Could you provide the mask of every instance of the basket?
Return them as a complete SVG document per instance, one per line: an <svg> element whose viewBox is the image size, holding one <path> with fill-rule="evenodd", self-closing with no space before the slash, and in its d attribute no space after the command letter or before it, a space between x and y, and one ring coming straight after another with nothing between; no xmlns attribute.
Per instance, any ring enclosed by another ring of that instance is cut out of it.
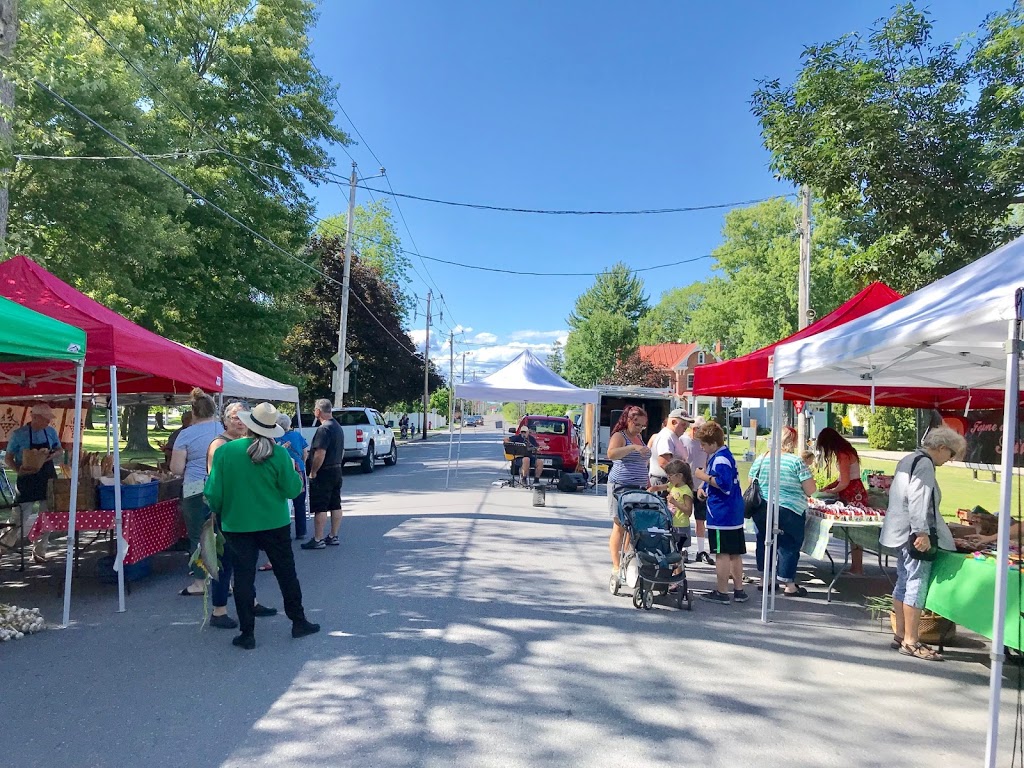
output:
<svg viewBox="0 0 1024 768"><path fill-rule="evenodd" d="M48 480L47 497L48 509L55 512L68 512L70 507L71 479L56 478ZM80 511L87 510L93 510L97 508L96 482L87 478L81 478L78 485L76 510Z"/></svg>
<svg viewBox="0 0 1024 768"><path fill-rule="evenodd" d="M172 479L159 482L158 495L158 501L163 501L173 499L180 499L182 494L182 488L183 482L182 478L174 478Z"/></svg>
<svg viewBox="0 0 1024 768"><path fill-rule="evenodd" d="M930 645L946 645L956 636L956 625L948 619L928 611L924 610L921 615L919 629L919 640ZM896 630L895 613L890 611L890 623L895 636Z"/></svg>
<svg viewBox="0 0 1024 768"><path fill-rule="evenodd" d="M157 503L159 499L159 489L160 483L156 482L137 485L121 485L121 503L122 509L136 509ZM99 509L106 510L115 510L115 487L111 485L99 485Z"/></svg>

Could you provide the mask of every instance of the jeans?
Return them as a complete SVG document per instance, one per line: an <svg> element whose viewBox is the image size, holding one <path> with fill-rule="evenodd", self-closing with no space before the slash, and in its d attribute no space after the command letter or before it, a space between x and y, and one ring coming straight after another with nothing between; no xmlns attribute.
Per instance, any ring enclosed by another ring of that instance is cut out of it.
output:
<svg viewBox="0 0 1024 768"><path fill-rule="evenodd" d="M293 504L295 531L295 539L302 539L306 537L307 533L307 517L306 506L307 493L305 489L307 480L303 475L303 491L293 500Z"/></svg>
<svg viewBox="0 0 1024 768"><path fill-rule="evenodd" d="M191 553L195 552L199 545L200 536L203 526L210 515L210 511L202 496L193 495L182 500L181 508L190 542ZM232 574L232 562L226 547L221 559L221 567L216 578L211 580L210 594L212 606L218 608L226 606L230 590ZM195 579L204 579L206 574L196 566L190 566L189 575Z"/></svg>
<svg viewBox="0 0 1024 768"><path fill-rule="evenodd" d="M235 570L235 581L234 598L241 634L254 634L255 620L253 609L255 598L255 579L257 562L260 550L264 551L273 567L273 572L282 594L285 613L293 623L305 620L300 583L296 575L289 524L275 529L251 532L225 532L227 545L225 551L230 551Z"/></svg>
<svg viewBox="0 0 1024 768"><path fill-rule="evenodd" d="M780 507L778 525L780 532L777 539L778 563L776 576L779 581L786 582L794 581L804 537L805 527L804 517L785 507ZM767 517L766 512L753 515L756 532L756 546L755 551L757 570L763 573L765 560Z"/></svg>

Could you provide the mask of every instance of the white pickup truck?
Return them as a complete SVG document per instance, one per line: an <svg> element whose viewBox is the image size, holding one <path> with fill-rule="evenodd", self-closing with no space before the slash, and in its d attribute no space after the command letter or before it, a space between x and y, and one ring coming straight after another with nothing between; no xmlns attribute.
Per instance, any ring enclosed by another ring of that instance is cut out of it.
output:
<svg viewBox="0 0 1024 768"><path fill-rule="evenodd" d="M334 417L344 431L344 463L360 463L363 473L373 473L377 460L383 460L385 465L392 466L396 464L398 459L397 446L392 428L384 420L380 413L373 408L353 407L346 407L333 410ZM302 414L302 427L299 431L310 444L318 425L312 414ZM299 426L293 417L293 426Z"/></svg>

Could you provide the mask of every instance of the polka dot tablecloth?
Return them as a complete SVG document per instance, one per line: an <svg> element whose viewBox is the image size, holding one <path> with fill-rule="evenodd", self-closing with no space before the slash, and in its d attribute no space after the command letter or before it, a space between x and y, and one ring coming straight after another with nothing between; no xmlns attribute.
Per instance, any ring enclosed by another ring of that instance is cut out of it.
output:
<svg viewBox="0 0 1024 768"><path fill-rule="evenodd" d="M177 499L171 499L137 509L123 510L123 534L128 546L124 562L128 564L135 563L172 546L187 533ZM115 512L111 510L87 510L76 512L76 531L92 531L115 530ZM42 512L38 517L29 534L30 540L34 540L46 532L67 532L69 523L69 512Z"/></svg>

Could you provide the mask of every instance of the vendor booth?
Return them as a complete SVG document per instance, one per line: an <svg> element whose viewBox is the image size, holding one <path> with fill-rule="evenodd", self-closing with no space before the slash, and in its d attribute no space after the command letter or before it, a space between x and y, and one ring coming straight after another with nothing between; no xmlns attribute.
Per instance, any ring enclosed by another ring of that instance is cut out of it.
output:
<svg viewBox="0 0 1024 768"><path fill-rule="evenodd" d="M1018 239L964 268L892 304L829 331L776 347L773 368L775 412L773 430L772 489L778 485L782 398L788 389L811 386L866 393L868 404L885 403L928 408L1003 408L1002 468L998 547L991 575L991 652L990 724L986 746L986 766L995 765L1008 591L1009 525L1015 464L1019 464L1020 448L1016 436L1020 404L1021 310L1024 281L1024 239ZM774 492L769 500L769 531L777 517L778 499ZM772 601L771 590L766 590L761 615L765 620ZM935 570L949 578L954 569L947 564ZM773 563L774 543L770 538L766 563ZM1020 606L1015 602L1012 611L1015 622L1019 622Z"/></svg>
<svg viewBox="0 0 1024 768"><path fill-rule="evenodd" d="M42 314L84 330L88 345L83 366L70 361L28 362L5 362L0 356L0 397L41 399L83 394L110 396L113 434L118 434L117 411L119 394L157 393L174 396L187 394L194 386L215 394L222 389L223 365L219 360L188 349L139 326L76 290L24 256L18 256L0 264L0 295ZM112 483L111 501L117 554L114 566L118 576L118 610L125 611L124 563L129 547L123 533L123 495L127 487L116 481ZM69 555L65 573L64 622L68 622L70 613L72 559ZM119 443L114 439L111 478L122 478ZM76 444L73 456L72 484L78 481L80 444ZM78 524L69 511L68 527L74 532ZM83 386L76 386L76 377L84 378ZM72 505L77 496L72 492Z"/></svg>
<svg viewBox="0 0 1024 768"><path fill-rule="evenodd" d="M595 405L599 398L596 390L579 388L559 376L542 363L528 350L524 350L521 354L500 370L478 381L455 384L454 397L460 400L480 400L490 402L537 402L572 405L577 404ZM450 475L454 433L450 433L448 468L446 478L446 489ZM456 454L456 475L461 446L462 423L460 420L459 439L459 450Z"/></svg>

